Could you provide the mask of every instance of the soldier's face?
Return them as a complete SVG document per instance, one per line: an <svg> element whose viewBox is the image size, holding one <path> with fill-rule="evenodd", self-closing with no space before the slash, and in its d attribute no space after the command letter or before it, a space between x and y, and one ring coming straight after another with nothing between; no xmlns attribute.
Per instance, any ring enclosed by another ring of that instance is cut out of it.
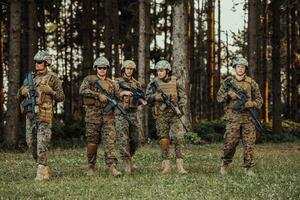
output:
<svg viewBox="0 0 300 200"><path fill-rule="evenodd" d="M44 61L35 61L35 70L38 71L43 71L46 67L46 65Z"/></svg>
<svg viewBox="0 0 300 200"><path fill-rule="evenodd" d="M125 68L125 75L128 77L132 77L134 69L130 68Z"/></svg>
<svg viewBox="0 0 300 200"><path fill-rule="evenodd" d="M107 70L107 66L103 65L99 65L98 67L97 65L97 73L98 75L104 77L102 76L106 76Z"/></svg>
<svg viewBox="0 0 300 200"><path fill-rule="evenodd" d="M235 67L235 71L237 75L241 76L245 74L246 68L244 65L236 65Z"/></svg>
<svg viewBox="0 0 300 200"><path fill-rule="evenodd" d="M167 74L167 70L165 69L158 69L157 72L158 78L161 79L165 78Z"/></svg>

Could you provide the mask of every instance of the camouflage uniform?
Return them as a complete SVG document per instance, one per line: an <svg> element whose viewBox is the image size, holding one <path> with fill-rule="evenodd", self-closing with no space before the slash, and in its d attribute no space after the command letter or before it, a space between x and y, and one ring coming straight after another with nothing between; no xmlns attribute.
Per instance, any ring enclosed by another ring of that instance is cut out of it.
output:
<svg viewBox="0 0 300 200"><path fill-rule="evenodd" d="M33 83L39 94L39 95L36 99L37 104L36 106L37 114L36 123L37 127L36 128L32 118L32 113L26 113L26 139L28 146L32 151L33 158L35 159L37 163L42 165L47 166L47 159L48 149L51 138L51 129L52 123L53 107L55 102L62 102L65 98L62 87L62 83L58 77L54 72L46 71L43 73L36 73L33 79ZM54 91L53 95L46 94L39 90L42 85L49 85ZM28 82L26 78L23 84L18 93L19 97L21 97L21 91L26 87L28 87Z"/></svg>
<svg viewBox="0 0 300 200"><path fill-rule="evenodd" d="M156 93L153 89L149 84L146 91L146 99L149 103L154 105L152 112L153 115L156 120L156 127L160 139L161 147L162 152L161 153L163 160L168 159L169 152L169 148L166 148L162 143L165 139L169 140L172 139L175 146L175 150L176 158L183 158L184 136L184 129L180 121L177 116L173 112L163 101L155 101L155 93ZM174 76L170 76L163 80L156 78L154 79L160 86L163 91L168 95L172 95L172 102L182 110L184 105L186 102L186 96L184 90ZM171 136L169 134L171 130Z"/></svg>
<svg viewBox="0 0 300 200"><path fill-rule="evenodd" d="M108 104L108 100L104 92L99 90L96 86L95 82L99 81L102 86L108 93L112 94L116 94L117 87L111 79L107 78L101 79L96 75L89 75L85 77L80 87L79 93L83 98L83 103L85 110L85 121L87 144L88 171L87 175L92 176L94 175L97 151L101 136L103 141L105 157L105 162L109 169L112 175L117 176L122 175L116 168L116 161L117 163L115 147L116 139L116 133L114 123L114 109L105 112L104 109ZM95 60L93 67L95 70L97 66L104 67L108 69L109 65L109 61L104 57L100 57Z"/></svg>
<svg viewBox="0 0 300 200"><path fill-rule="evenodd" d="M95 87L95 81L99 80L102 86L110 93L116 93L116 87L114 83L111 79L107 78L105 80L101 80L95 75L90 75L85 77L80 87L80 93L83 97L83 102L85 110L85 115L86 135L87 143L90 143L98 145L100 143L101 133L102 137L105 151L105 163L109 166L117 162L116 155L115 147L116 139L116 133L114 123L114 110L105 113L102 109L106 106L107 102L101 102L98 97L98 93L103 93ZM95 159L89 160L90 164L95 164L97 158L93 158Z"/></svg>
<svg viewBox="0 0 300 200"><path fill-rule="evenodd" d="M223 82L217 94L217 101L225 104L225 114L224 118L227 123L224 138L225 142L224 147L224 154L222 158L223 162L223 165L227 166L230 162L231 163L236 150L236 146L237 146L241 137L244 147L244 167L247 169L251 168L254 165L253 160L253 154L256 138L256 132L255 127L249 114L246 110L242 111L236 111L232 110L233 106L237 100L232 100L228 94L229 90ZM254 108L259 109L261 108L263 100L260 92L258 84L250 77L246 76L240 81L235 78L230 76L226 79L229 79L238 87L246 92L252 102L253 102Z"/></svg>
<svg viewBox="0 0 300 200"><path fill-rule="evenodd" d="M62 83L56 74L47 70L47 67L45 70L36 72L33 78L33 83L38 95L36 98L36 104L35 108L36 116L36 120L34 121L32 113L28 111L30 108L22 106L22 105L27 99L28 85L28 81L29 80L25 79L23 84L18 93L18 97L24 101L21 103L21 111L26 113L26 141L29 148L32 152L33 157L38 165L37 175L35 180L43 180L49 178L48 155L48 150L51 138L51 131L53 111L53 107L56 102L62 102L65 98L62 87ZM43 51L39 51L34 58L35 61L40 61L49 64L51 63L51 59L47 52Z"/></svg>
<svg viewBox="0 0 300 200"><path fill-rule="evenodd" d="M131 126L128 122L124 117L119 111L116 111L116 119L115 123L117 132L118 142L119 142L120 154L122 160L128 159L134 155L139 145L139 134L141 130L137 117L137 112L138 102L134 102L134 101L133 97L131 97L124 95L124 96L120 98L120 101L121 105L126 111L133 124ZM115 80L118 82L125 82L128 86L136 88L140 88L140 83L136 80L133 78L129 79L123 76ZM124 89L119 89L119 95L123 90Z"/></svg>

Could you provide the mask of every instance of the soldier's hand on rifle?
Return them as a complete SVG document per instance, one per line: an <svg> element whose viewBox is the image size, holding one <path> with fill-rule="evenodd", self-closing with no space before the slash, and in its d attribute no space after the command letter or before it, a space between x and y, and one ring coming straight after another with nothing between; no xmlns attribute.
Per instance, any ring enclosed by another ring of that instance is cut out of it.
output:
<svg viewBox="0 0 300 200"><path fill-rule="evenodd" d="M98 97L99 101L103 103L107 103L108 102L108 98L104 95L100 93L99 92Z"/></svg>
<svg viewBox="0 0 300 200"><path fill-rule="evenodd" d="M238 97L236 93L230 90L229 92L228 90L228 96L233 100L239 99L238 98Z"/></svg>
<svg viewBox="0 0 300 200"><path fill-rule="evenodd" d="M28 88L30 87L26 86L21 90L21 95L25 97L27 97L29 94L30 89Z"/></svg>
<svg viewBox="0 0 300 200"><path fill-rule="evenodd" d="M126 96L133 96L133 93L131 91L127 91L125 90L121 92L120 95L121 97Z"/></svg>
<svg viewBox="0 0 300 200"><path fill-rule="evenodd" d="M248 100L245 104L245 108L250 108L254 107L254 102L249 100L249 102Z"/></svg>
<svg viewBox="0 0 300 200"><path fill-rule="evenodd" d="M143 99L139 99L139 102L143 105L147 105L147 101L146 101Z"/></svg>
<svg viewBox="0 0 300 200"><path fill-rule="evenodd" d="M46 94L53 95L55 94L55 91L48 85L40 85L39 87L39 91Z"/></svg>
<svg viewBox="0 0 300 200"><path fill-rule="evenodd" d="M161 93L156 92L155 95L155 101L163 101L163 98Z"/></svg>

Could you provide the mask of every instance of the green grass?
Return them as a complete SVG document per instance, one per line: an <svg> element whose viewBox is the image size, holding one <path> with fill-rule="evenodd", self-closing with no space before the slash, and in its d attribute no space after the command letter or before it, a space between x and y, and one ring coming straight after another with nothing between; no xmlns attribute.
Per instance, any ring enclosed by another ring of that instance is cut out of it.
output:
<svg viewBox="0 0 300 200"><path fill-rule="evenodd" d="M231 173L224 177L219 174L219 168L222 149L222 144L212 144L200 146L187 146L185 165L190 174L183 176L176 174L173 158L173 173L168 176L161 176L159 172L161 164L158 145L143 146L138 152L134 159L139 168L133 175L115 178L108 175L103 160L103 148L99 149L99 154L97 162L97 175L93 178L86 177L86 160L84 148L72 149L52 149L50 153L50 166L52 175L50 180L45 182L34 182L36 167L29 153L0 153L0 199L162 199L267 199L300 199L300 142L295 143L273 144L261 144L256 146L255 157L256 164L255 169L257 177L246 177L243 172L242 163L242 146L239 146L235 159L231 166Z"/></svg>

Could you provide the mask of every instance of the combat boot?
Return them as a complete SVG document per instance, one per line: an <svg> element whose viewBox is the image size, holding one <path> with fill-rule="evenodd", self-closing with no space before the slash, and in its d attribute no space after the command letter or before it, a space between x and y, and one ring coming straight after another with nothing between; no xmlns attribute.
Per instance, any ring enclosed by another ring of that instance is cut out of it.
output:
<svg viewBox="0 0 300 200"><path fill-rule="evenodd" d="M162 170L161 174L164 175L170 174L171 172L171 165L170 160L163 160L162 165L163 170Z"/></svg>
<svg viewBox="0 0 300 200"><path fill-rule="evenodd" d="M39 164L37 169L37 173L35 179L37 181L43 181L44 179L45 172L45 168L46 166Z"/></svg>
<svg viewBox="0 0 300 200"><path fill-rule="evenodd" d="M187 174L188 173L183 167L183 159L176 159L176 164L178 173L181 174Z"/></svg>
<svg viewBox="0 0 300 200"><path fill-rule="evenodd" d="M90 176L94 176L95 172L95 167L97 152L98 145L97 144L89 143L87 145L87 150L88 166L87 175Z"/></svg>
<svg viewBox="0 0 300 200"><path fill-rule="evenodd" d="M126 159L122 162L124 162L124 167L125 173L130 174L132 173L132 161L129 157L128 159Z"/></svg>
<svg viewBox="0 0 300 200"><path fill-rule="evenodd" d="M220 170L220 172L222 175L226 175L228 173L229 169L229 165L228 164L224 164L224 162L222 162Z"/></svg>
<svg viewBox="0 0 300 200"><path fill-rule="evenodd" d="M248 176L255 176L256 175L251 168L245 168L244 171L245 169L245 174Z"/></svg>
<svg viewBox="0 0 300 200"><path fill-rule="evenodd" d="M45 166L44 169L44 179L47 180L49 179L50 175L50 170L49 166Z"/></svg>
<svg viewBox="0 0 300 200"><path fill-rule="evenodd" d="M118 177L122 175L122 173L121 172L117 170L116 165L117 164L113 164L109 167L109 171L112 176Z"/></svg>

